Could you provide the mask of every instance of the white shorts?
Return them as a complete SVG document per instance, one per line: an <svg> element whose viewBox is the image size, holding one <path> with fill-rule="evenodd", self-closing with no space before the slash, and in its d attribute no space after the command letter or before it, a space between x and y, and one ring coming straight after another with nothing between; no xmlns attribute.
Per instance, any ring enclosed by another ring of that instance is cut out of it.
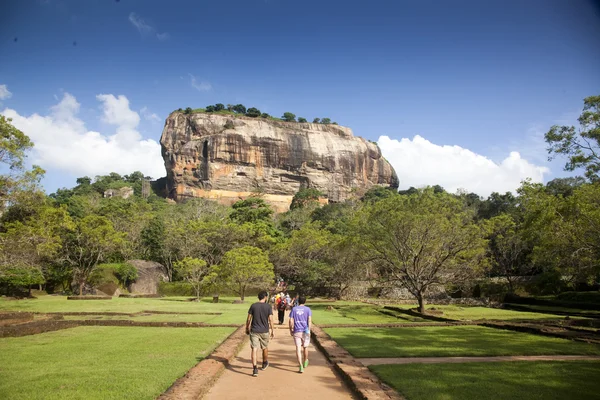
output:
<svg viewBox="0 0 600 400"><path fill-rule="evenodd" d="M310 335L309 333L299 332L294 332L293 336L296 347L308 347L310 344Z"/></svg>

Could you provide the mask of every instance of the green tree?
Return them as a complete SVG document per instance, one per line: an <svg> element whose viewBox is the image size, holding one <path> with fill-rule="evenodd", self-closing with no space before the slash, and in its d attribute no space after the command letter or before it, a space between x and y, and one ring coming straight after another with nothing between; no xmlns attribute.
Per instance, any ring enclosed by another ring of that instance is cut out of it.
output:
<svg viewBox="0 0 600 400"><path fill-rule="evenodd" d="M106 260L110 254L120 247L123 243L123 235L115 231L113 225L106 217L94 215L89 215L77 222L75 228L68 234L63 247L65 260L73 267L74 279L79 288L79 294L83 295L83 288L87 281L91 273L96 266Z"/></svg>
<svg viewBox="0 0 600 400"><path fill-rule="evenodd" d="M290 112L285 112L281 118L283 120L287 122L295 122L296 120L296 115Z"/></svg>
<svg viewBox="0 0 600 400"><path fill-rule="evenodd" d="M394 189L377 185L366 191L361 200L366 203L374 203L383 199L385 199L396 195L396 191Z"/></svg>
<svg viewBox="0 0 600 400"><path fill-rule="evenodd" d="M262 113L261 116L261 118L265 118L266 119L272 117L267 113Z"/></svg>
<svg viewBox="0 0 600 400"><path fill-rule="evenodd" d="M247 116L256 118L261 116L261 111L256 108L252 107L248 109L246 113Z"/></svg>
<svg viewBox="0 0 600 400"><path fill-rule="evenodd" d="M293 210L297 208L301 208L311 206L318 206L319 202L319 198L323 196L321 192L314 188L302 188L295 194L290 205L290 210Z"/></svg>
<svg viewBox="0 0 600 400"><path fill-rule="evenodd" d="M320 123L320 118L314 118L312 122L317 124Z"/></svg>
<svg viewBox="0 0 600 400"><path fill-rule="evenodd" d="M225 108L224 104L220 103L216 103L214 107L215 107L215 111L221 111L225 109Z"/></svg>
<svg viewBox="0 0 600 400"><path fill-rule="evenodd" d="M456 283L474 276L474 267L483 255L485 244L481 230L473 221L473 215L464 209L463 203L458 199L446 193L434 193L432 189L427 189L408 196L393 196L364 207L356 216L355 229L358 235L357 245L363 246L365 260L375 263L378 268L380 278L387 282L398 284L408 290L418 300L420 313L424 313L425 295L433 285L442 285L448 282Z"/></svg>
<svg viewBox="0 0 600 400"><path fill-rule="evenodd" d="M12 289L17 288L27 288L31 294L31 286L43 284L45 280L43 275L39 269L31 266L23 265L12 265L8 266L0 266L0 285L3 285L7 287L7 293L10 294Z"/></svg>
<svg viewBox="0 0 600 400"><path fill-rule="evenodd" d="M232 110L236 113L239 114L246 114L246 108L245 106L241 104L236 104L238 105L233 106Z"/></svg>
<svg viewBox="0 0 600 400"><path fill-rule="evenodd" d="M209 273L209 269L205 261L197 258L186 257L182 260L175 263L175 268L177 271L179 276L192 285L196 295L197 300L199 301L205 277Z"/></svg>
<svg viewBox="0 0 600 400"><path fill-rule="evenodd" d="M185 107L184 114L191 114L193 110L191 109L193 108L188 107L186 109Z"/></svg>
<svg viewBox="0 0 600 400"><path fill-rule="evenodd" d="M216 106L210 105L205 107L205 111L208 113L211 113L217 111L215 107Z"/></svg>
<svg viewBox="0 0 600 400"><path fill-rule="evenodd" d="M306 118L302 117L298 117L298 122L301 123L305 123L307 122Z"/></svg>
<svg viewBox="0 0 600 400"><path fill-rule="evenodd" d="M240 223L263 221L271 221L273 211L265 201L256 197L251 197L244 200L240 200L232 205L232 211L230 215L231 219Z"/></svg>
<svg viewBox="0 0 600 400"><path fill-rule="evenodd" d="M581 186L585 183L585 178L581 177L568 177L564 178L556 178L550 181L546 185L546 191L551 194L555 196L559 195L563 197L567 197L573 194L575 189Z"/></svg>
<svg viewBox="0 0 600 400"><path fill-rule="evenodd" d="M269 261L267 253L257 247L251 246L245 246L230 250L224 256L219 269L219 274L225 283L239 295L241 300L243 301L248 288L261 288L266 287L272 284L274 279L273 265Z"/></svg>
<svg viewBox="0 0 600 400"><path fill-rule="evenodd" d="M321 120L321 124L330 124L331 122L330 118L322 118Z"/></svg>
<svg viewBox="0 0 600 400"><path fill-rule="evenodd" d="M584 99L584 104L583 111L578 119L579 125L579 129L573 126L562 126L554 125L545 135L545 140L548 145L547 150L550 155L549 157L550 161L558 155L563 155L568 157L568 161L565 165L564 169L568 171L573 171L579 168L585 169L585 176L592 181L598 181L600 178L600 95L598 96L591 96Z"/></svg>

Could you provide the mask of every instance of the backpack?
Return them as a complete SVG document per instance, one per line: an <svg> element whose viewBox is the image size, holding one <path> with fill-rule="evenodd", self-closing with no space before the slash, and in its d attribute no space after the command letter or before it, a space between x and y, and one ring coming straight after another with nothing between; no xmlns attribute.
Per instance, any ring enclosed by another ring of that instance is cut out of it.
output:
<svg viewBox="0 0 600 400"><path fill-rule="evenodd" d="M285 310L286 308L286 304L287 306L285 299L283 298L281 299L280 300L280 301L278 305L278 310Z"/></svg>

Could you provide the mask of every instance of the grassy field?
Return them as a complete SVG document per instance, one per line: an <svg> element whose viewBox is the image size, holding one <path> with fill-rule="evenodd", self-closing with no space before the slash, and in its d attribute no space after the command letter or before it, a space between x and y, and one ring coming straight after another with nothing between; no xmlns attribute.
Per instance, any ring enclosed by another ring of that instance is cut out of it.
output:
<svg viewBox="0 0 600 400"><path fill-rule="evenodd" d="M223 339L233 332L235 328L149 328L115 327L79 327L70 329L17 338L0 338L0 398L14 400L38 398L52 399L154 399L202 358L209 354Z"/></svg>
<svg viewBox="0 0 600 400"><path fill-rule="evenodd" d="M526 312L493 308L473 306L445 305L427 305L426 308L428 310L432 308L443 312L442 317L451 319L468 321L488 319L489 320L511 320L526 319L530 320L535 319L564 319L564 316L549 313L539 310L542 312ZM416 305L392 305L395 307L406 309L416 308L418 306Z"/></svg>
<svg viewBox="0 0 600 400"><path fill-rule="evenodd" d="M409 400L477 400L481 399L492 400L520 399L535 400L559 400L600 399L597 380L600 369L600 362L588 361L570 362L519 362L405 365L382 365L370 367L381 379L401 393Z"/></svg>
<svg viewBox="0 0 600 400"><path fill-rule="evenodd" d="M383 307L364 304L364 303L339 302L332 304L308 304L313 312L313 321L317 324L357 324L380 323L400 323L423 322L429 322L424 319L407 315L389 310L385 310Z"/></svg>
<svg viewBox="0 0 600 400"><path fill-rule="evenodd" d="M491 356L524 355L600 355L600 346L591 344L504 330L475 326L452 326L448 327L374 328L327 328L326 332L338 343L356 357L422 357L445 356Z"/></svg>

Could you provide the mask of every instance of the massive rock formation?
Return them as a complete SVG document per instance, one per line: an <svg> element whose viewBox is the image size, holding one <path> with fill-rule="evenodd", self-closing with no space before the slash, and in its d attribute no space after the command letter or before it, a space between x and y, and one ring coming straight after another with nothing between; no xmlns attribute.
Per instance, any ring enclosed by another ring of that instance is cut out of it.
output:
<svg viewBox="0 0 600 400"><path fill-rule="evenodd" d="M167 172L167 189L169 197L178 200L188 197L206 197L228 204L261 192L264 199L279 211L286 211L295 193L301 188L317 188L330 201L336 202L343 201L357 192L364 191L375 185L398 187L397 175L391 165L383 158L377 145L362 138L353 136L351 129L342 126L307 123L294 123L255 118L202 113L186 114L176 111L167 118L160 142Z"/></svg>

